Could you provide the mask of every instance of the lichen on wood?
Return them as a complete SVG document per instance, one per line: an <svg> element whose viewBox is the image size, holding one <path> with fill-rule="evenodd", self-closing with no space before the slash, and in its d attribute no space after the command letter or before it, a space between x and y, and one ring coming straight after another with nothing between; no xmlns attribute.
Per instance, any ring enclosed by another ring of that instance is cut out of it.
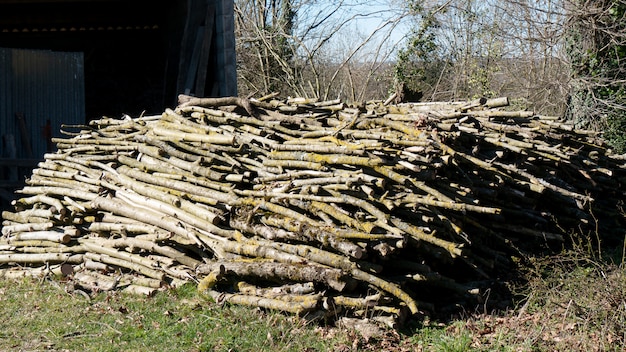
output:
<svg viewBox="0 0 626 352"><path fill-rule="evenodd" d="M85 126L65 126L65 138L54 138L58 151L46 154L11 204L13 209L4 211L0 253L0 278L61 275L77 286L90 291L121 290L147 295L182 282L197 282L200 293L214 302L246 305L332 319L338 316L370 317L393 327L407 318L459 306L477 304L488 291L491 304L501 292L496 280L514 274L529 256L571 246L571 233L599 233L605 242L624 238L624 217L618 201L625 197L626 156L614 154L594 132L576 129L563 120L507 109L508 98L392 105L378 100L359 104L299 98L279 99L274 94L260 99L179 97L180 105L155 116L95 119Z"/></svg>

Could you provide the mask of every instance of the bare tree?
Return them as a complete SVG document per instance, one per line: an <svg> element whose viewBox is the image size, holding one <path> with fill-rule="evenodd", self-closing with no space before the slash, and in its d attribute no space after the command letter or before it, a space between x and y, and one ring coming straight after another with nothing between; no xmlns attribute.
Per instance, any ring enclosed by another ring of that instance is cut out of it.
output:
<svg viewBox="0 0 626 352"><path fill-rule="evenodd" d="M354 101L383 97L400 85L409 85L429 100L455 100L486 96L510 96L518 108L527 108L543 114L562 115L567 111L574 121L595 123L617 139L626 140L624 122L615 116L624 116L626 104L626 79L625 0L445 0L441 1L357 0L235 0L240 92L246 95L264 95L272 92L321 99L339 98ZM412 22L414 30L405 37L394 36L395 30Z"/></svg>
<svg viewBox="0 0 626 352"><path fill-rule="evenodd" d="M508 95L516 98L528 107L542 113L558 114L563 112L567 93L568 69L562 38L565 30L565 11L561 0L549 0L541 2L529 0L449 0L429 6L427 2L419 2L421 12L415 17L418 28L428 21L433 23L430 28L430 50L422 55L433 56L438 64L430 63L431 76L421 77L428 82L424 98L432 100L449 100ZM430 14L436 18L431 19L423 14ZM423 35L419 30L413 33ZM427 60L422 57L422 64Z"/></svg>
<svg viewBox="0 0 626 352"><path fill-rule="evenodd" d="M271 1L249 0L235 1L239 67L239 86L242 94L264 94L279 91L285 94L324 99L339 98L350 100L362 100L380 96L382 86L388 89L389 84L381 82L390 80L391 75L382 73L389 69L394 50L401 38L393 38L393 34L406 16L405 12L396 10L384 1L344 0L336 2L316 0L277 0Z"/></svg>
<svg viewBox="0 0 626 352"><path fill-rule="evenodd" d="M506 65L504 69L503 75L511 78L507 83L505 92L515 93L519 97L525 99L529 107L541 113L547 114L562 115L565 110L568 92L569 78L569 65L565 52L563 42L565 30L565 15L564 4L563 0L549 0L542 2L527 0L507 0L506 4L502 5L502 27L497 31L507 45Z"/></svg>
<svg viewBox="0 0 626 352"><path fill-rule="evenodd" d="M286 82L294 81L293 72L290 61L293 57L293 49L288 39L292 36L295 13L291 1L283 1L248 0L235 2L235 18L236 28L238 64L240 87L246 87L257 91L266 92L274 90Z"/></svg>

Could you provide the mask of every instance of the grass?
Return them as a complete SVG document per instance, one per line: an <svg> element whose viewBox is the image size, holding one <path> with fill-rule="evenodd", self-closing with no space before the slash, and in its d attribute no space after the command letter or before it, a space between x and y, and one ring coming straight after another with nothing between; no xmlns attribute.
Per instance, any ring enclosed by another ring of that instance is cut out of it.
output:
<svg viewBox="0 0 626 352"><path fill-rule="evenodd" d="M0 350L119 351L288 351L294 350L321 351L330 350L341 344L342 335L334 336L315 326L307 324L304 320L276 313L268 313L236 306L218 307L195 297L195 286L189 285L160 293L150 298L118 293L100 293L89 299L79 294L69 294L55 281L37 281L26 279L22 281L0 281L0 299L2 306L0 313Z"/></svg>
<svg viewBox="0 0 626 352"><path fill-rule="evenodd" d="M75 293L68 293L62 281L25 279L20 281L0 280L0 350L25 351L167 351L472 351L623 351L626 347L626 269L624 265L604 264L579 254L566 254L536 260L529 276L529 282L518 295L523 298L514 309L502 312L482 312L480 308L445 321L411 321L399 331L388 330L374 337L364 336L353 330L325 326L288 315L237 306L219 306L199 298L192 284L161 292L150 298L127 295L119 292L97 294L90 297Z"/></svg>

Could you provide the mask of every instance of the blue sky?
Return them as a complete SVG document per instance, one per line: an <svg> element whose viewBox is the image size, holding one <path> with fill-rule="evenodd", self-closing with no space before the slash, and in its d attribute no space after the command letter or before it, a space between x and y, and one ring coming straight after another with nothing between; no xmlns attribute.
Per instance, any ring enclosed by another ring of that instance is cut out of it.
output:
<svg viewBox="0 0 626 352"><path fill-rule="evenodd" d="M409 31L407 21L395 23L401 17L403 12L401 6L393 5L394 0L381 0L369 1L359 0L327 1L315 1L315 4L301 9L297 22L300 26L299 30L310 28L313 23L323 23L306 34L307 43L317 43L329 32L329 28L336 28L341 27L329 42L328 47L338 50L349 51L353 48L360 48L359 55L376 54L381 55L397 49L402 39ZM377 34L371 35L378 29ZM378 51L380 45L382 50ZM363 45L366 40L367 44Z"/></svg>

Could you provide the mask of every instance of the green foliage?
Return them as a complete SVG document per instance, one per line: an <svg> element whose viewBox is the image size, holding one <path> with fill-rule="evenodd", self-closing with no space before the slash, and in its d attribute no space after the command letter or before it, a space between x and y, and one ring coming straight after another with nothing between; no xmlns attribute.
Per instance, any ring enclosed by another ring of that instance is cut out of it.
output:
<svg viewBox="0 0 626 352"><path fill-rule="evenodd" d="M291 61L294 54L291 47L290 38L293 33L294 23L296 19L296 13L293 8L292 2L289 0L284 0L280 2L280 10L277 16L275 25L277 34L276 40L277 44L276 45L278 53L287 61Z"/></svg>
<svg viewBox="0 0 626 352"><path fill-rule="evenodd" d="M415 17L415 27L412 29L406 46L398 51L396 63L394 67L394 80L397 85L403 85L412 90L418 92L427 92L436 84L442 63L441 57L437 54L436 33L439 24L434 11L427 11L419 1L412 0L407 4L411 14Z"/></svg>
<svg viewBox="0 0 626 352"><path fill-rule="evenodd" d="M468 86L468 91L471 95L472 99L482 98L480 97L489 98L493 98L497 96L497 94L491 87L493 76L497 71L492 65L482 65L474 60L468 64L469 68L469 73L467 82Z"/></svg>
<svg viewBox="0 0 626 352"><path fill-rule="evenodd" d="M397 58L394 74L395 82L415 91L423 91L426 96L431 96L443 87L455 98L468 99L483 97L489 98L498 96L499 92L494 90L494 76L500 69L499 63L502 59L502 38L498 38L498 18L493 18L489 22L483 19L491 17L483 3L474 0L451 4L447 1L444 5L430 4L427 9L421 2L413 1L408 4L409 9L413 16L414 27L404 48L400 49ZM446 38L451 30L456 30L457 41L452 43ZM450 23L452 18L464 25Z"/></svg>
<svg viewBox="0 0 626 352"><path fill-rule="evenodd" d="M569 113L569 117L577 124L582 127L590 127L602 130L607 141L620 153L626 152L626 16L626 4L622 1L608 1L598 0L592 2L593 7L606 10L584 13L576 17L570 30L567 45L567 50L571 63L573 81ZM588 7L588 1L584 5Z"/></svg>
<svg viewBox="0 0 626 352"><path fill-rule="evenodd" d="M279 91L283 88L282 83L285 79L286 70L291 70L285 67L285 64L289 65L294 57L294 54L290 39L293 33L294 23L296 15L290 0L283 0L276 2L272 2L271 11L271 15L266 20L265 29L264 27L266 42L262 44L266 47L259 51L264 54L269 76L271 83L267 91Z"/></svg>
<svg viewBox="0 0 626 352"><path fill-rule="evenodd" d="M626 115L623 111L607 119L607 124L604 131L604 136L618 152L622 153L626 152ZM621 93L622 97L621 98L626 104L626 100L623 94L623 89Z"/></svg>

